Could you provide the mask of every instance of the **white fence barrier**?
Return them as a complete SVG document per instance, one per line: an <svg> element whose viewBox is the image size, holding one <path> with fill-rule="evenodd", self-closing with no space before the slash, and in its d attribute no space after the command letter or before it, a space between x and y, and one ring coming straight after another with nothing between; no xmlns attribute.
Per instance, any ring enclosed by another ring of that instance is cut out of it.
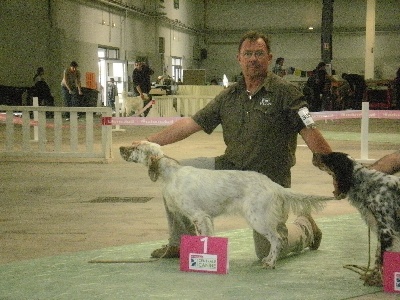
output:
<svg viewBox="0 0 400 300"><path fill-rule="evenodd" d="M314 120L327 120L350 119L361 119L360 137L361 147L361 158L356 160L362 163L371 163L376 160L368 158L369 152L369 148L368 144L369 140L369 119L400 119L400 110L369 110L369 102L362 102L362 110L338 111L330 111L312 112L311 114Z"/></svg>
<svg viewBox="0 0 400 300"><path fill-rule="evenodd" d="M183 117L188 117L192 116L214 98L214 96L210 96L174 95L167 96L153 96L153 100L156 102L153 104L149 114L150 117L174 117L178 116ZM138 97L123 97L123 108L122 110L127 117L134 115L138 115L138 112L140 112L143 106L143 101Z"/></svg>
<svg viewBox="0 0 400 300"><path fill-rule="evenodd" d="M215 97L212 96L168 95L170 96L154 96L155 102L147 118L135 117L112 117L112 110L108 107L77 107L73 108L57 107L11 106L0 106L0 112L5 111L5 113L0 113L0 122L4 120L6 129L4 138L0 137L0 158L13 157L27 158L31 160L39 157L54 158L77 158L102 159L107 160L112 158L111 150L112 144L112 125L143 125L150 126L154 125L163 126L169 125L182 117L191 117ZM361 160L367 162L371 161L368 157L368 118L381 118L400 119L400 111L384 111L380 110L368 111L368 105L364 103L362 111L328 111L312 113L314 120L329 120L355 118L362 118L361 139ZM69 112L71 119L67 122L63 122L62 115ZM46 119L46 113L54 113L54 119ZM83 118L78 119L78 114L84 114ZM101 115L101 118L96 118L96 124L94 115ZM15 126L17 120L21 126ZM101 141L94 141L97 136ZM31 119L31 114L35 116L34 120ZM21 118L14 117L17 115L21 116ZM69 141L64 137L69 136Z"/></svg>
<svg viewBox="0 0 400 300"><path fill-rule="evenodd" d="M102 126L101 121L103 117L112 117L112 110L108 107L76 107L70 108L66 107L6 106L0 106L0 117L5 123L5 137L0 139L0 159L16 158L33 160L42 158L69 159L74 159L107 160L111 158L112 135L111 126ZM62 120L65 114L69 115L69 121ZM53 114L53 118L46 118L46 114ZM32 114L35 118L31 119Z"/></svg>
<svg viewBox="0 0 400 300"><path fill-rule="evenodd" d="M167 96L158 96L154 97L155 103L147 118L129 117L131 118L114 118L109 124L131 125L138 126L142 125L149 126L165 126L170 125L175 122L181 117L191 117L215 97L211 96L201 96L179 95L171 95ZM315 121L317 120L355 119L353 118L361 119L361 156L358 160L364 163L370 163L375 160L368 158L369 118L390 119L400 119L400 111L390 110L375 110L369 111L369 102L363 102L362 106L362 110L352 111L329 111L315 112L311 113Z"/></svg>
<svg viewBox="0 0 400 300"><path fill-rule="evenodd" d="M156 96L152 99L156 100L154 105L152 109L156 112L158 116L163 117L174 117L178 116L185 117L189 117L193 116L196 112L202 108L212 100L215 96L202 96L180 95L173 95L169 96ZM154 117L154 111L153 114Z"/></svg>

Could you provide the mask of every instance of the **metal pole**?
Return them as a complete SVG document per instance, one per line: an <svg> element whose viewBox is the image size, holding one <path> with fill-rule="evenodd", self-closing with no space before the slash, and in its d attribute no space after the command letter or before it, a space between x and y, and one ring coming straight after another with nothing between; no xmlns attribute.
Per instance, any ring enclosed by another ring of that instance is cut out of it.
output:
<svg viewBox="0 0 400 300"><path fill-rule="evenodd" d="M332 43L333 21L333 6L334 0L323 0L322 16L321 33L321 60L327 64L330 64L332 60Z"/></svg>
<svg viewBox="0 0 400 300"><path fill-rule="evenodd" d="M365 79L374 79L374 56L375 34L375 8L376 4L375 0L367 0L366 17L366 31L365 64Z"/></svg>
<svg viewBox="0 0 400 300"><path fill-rule="evenodd" d="M34 120L36 123L36 125L34 127L34 137L32 141L37 142L38 140L38 111L34 110L33 112ZM33 101L32 105L35 107L37 107L39 106L38 97L33 97Z"/></svg>

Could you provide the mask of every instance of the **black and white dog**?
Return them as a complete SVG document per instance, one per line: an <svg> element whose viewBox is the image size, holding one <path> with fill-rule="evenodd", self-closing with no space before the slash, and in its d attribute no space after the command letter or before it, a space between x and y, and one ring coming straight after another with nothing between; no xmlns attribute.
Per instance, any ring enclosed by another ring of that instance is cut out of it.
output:
<svg viewBox="0 0 400 300"><path fill-rule="evenodd" d="M383 261L383 252L393 250L393 246L398 250L400 249L395 246L400 242L400 178L396 176L390 175L368 168L357 162L345 153L335 152L328 154L314 154L313 159L313 164L333 176L337 184L335 194L338 198L348 197L348 202L358 209L367 224L377 235L378 241L375 264L375 269L381 274Z"/></svg>

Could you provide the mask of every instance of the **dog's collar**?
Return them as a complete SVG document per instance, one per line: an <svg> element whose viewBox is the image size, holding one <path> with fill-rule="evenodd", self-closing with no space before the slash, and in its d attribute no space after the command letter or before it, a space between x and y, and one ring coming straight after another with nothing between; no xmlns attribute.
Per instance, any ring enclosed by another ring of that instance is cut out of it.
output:
<svg viewBox="0 0 400 300"><path fill-rule="evenodd" d="M159 161L161 159L165 157L165 155L160 155L162 156L157 156L155 157L155 161Z"/></svg>

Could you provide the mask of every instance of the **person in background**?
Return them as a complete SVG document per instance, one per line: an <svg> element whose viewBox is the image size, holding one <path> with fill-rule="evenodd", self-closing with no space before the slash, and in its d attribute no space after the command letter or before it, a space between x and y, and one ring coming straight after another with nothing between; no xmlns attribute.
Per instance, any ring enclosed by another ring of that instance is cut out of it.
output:
<svg viewBox="0 0 400 300"><path fill-rule="evenodd" d="M115 108L115 97L118 96L118 91L117 86L115 82L114 78L110 78L110 81L107 88L107 106L111 107L113 110L114 112Z"/></svg>
<svg viewBox="0 0 400 300"><path fill-rule="evenodd" d="M152 100L151 96L149 93L151 89L151 85L150 76L154 74L154 71L144 62L136 62L134 72L133 70L132 78L134 86L134 90L135 96L139 95L143 101L143 107L149 104ZM147 116L151 108L151 105L144 112L144 116Z"/></svg>
<svg viewBox="0 0 400 300"><path fill-rule="evenodd" d="M303 90L303 92L306 96L308 102L310 106L310 111L316 112L324 110L329 107L331 82L331 78L328 74L326 70L326 63L320 62L317 66L313 71L311 76L309 77Z"/></svg>
<svg viewBox="0 0 400 300"><path fill-rule="evenodd" d="M244 35L240 41L237 56L237 61L241 67L243 76L240 81L229 86L192 117L182 119L145 139L163 146L180 141L199 131L211 134L218 125L222 125L224 141L226 145L225 153L221 156L197 158L179 161L183 165L189 165L200 168L224 170L252 170L263 174L284 187L291 187L291 169L295 163L295 154L298 134L300 134L312 152L328 153L332 151L329 145L315 126L306 126L306 122L298 115L307 109L307 104L301 92L291 83L268 71L272 57L269 39L263 34L253 31ZM291 224L280 224L278 229L288 238L287 247L282 250L282 256L288 253L300 252L307 247L312 250L318 249L322 238L322 233L310 215L301 215ZM152 252L151 257L166 258L179 257L179 246L181 234L195 235L194 225L183 215L170 212L165 205L168 220L170 237L169 244ZM253 236L257 258L261 259L269 253L270 245L267 239L254 230ZM306 119L313 123L309 114ZM133 141L132 145L137 145L139 141Z"/></svg>
<svg viewBox="0 0 400 300"><path fill-rule="evenodd" d="M34 84L36 84L36 82L40 81L44 81L44 69L43 67L39 67L36 72L33 78Z"/></svg>
<svg viewBox="0 0 400 300"><path fill-rule="evenodd" d="M347 108L352 109L361 109L363 100L365 97L366 89L367 87L366 82L363 76L356 74L352 74L342 73L341 77L349 83L351 92L349 96L350 102L347 104Z"/></svg>
<svg viewBox="0 0 400 300"><path fill-rule="evenodd" d="M284 77L286 75L286 71L283 67L284 62L284 58L282 57L280 57L276 59L275 65L272 70L273 73L281 77Z"/></svg>
<svg viewBox="0 0 400 300"><path fill-rule="evenodd" d="M351 98L350 93L351 95L351 89L349 83L345 80L343 80L339 86L335 88L336 100L336 106L338 110L344 110L348 109L349 105L350 102L351 104Z"/></svg>
<svg viewBox="0 0 400 300"><path fill-rule="evenodd" d="M75 107L79 105L79 100L78 96L83 94L81 88L81 75L78 69L78 65L76 61L72 61L67 69L64 70L62 81L61 80L62 97L64 101L64 105L68 107Z"/></svg>
<svg viewBox="0 0 400 300"><path fill-rule="evenodd" d="M39 101L39 105L46 106L54 106L54 98L51 92L50 88L45 80L44 75L44 69L43 67L39 67L36 73L33 78L34 86L34 91L33 96L37 96Z"/></svg>

